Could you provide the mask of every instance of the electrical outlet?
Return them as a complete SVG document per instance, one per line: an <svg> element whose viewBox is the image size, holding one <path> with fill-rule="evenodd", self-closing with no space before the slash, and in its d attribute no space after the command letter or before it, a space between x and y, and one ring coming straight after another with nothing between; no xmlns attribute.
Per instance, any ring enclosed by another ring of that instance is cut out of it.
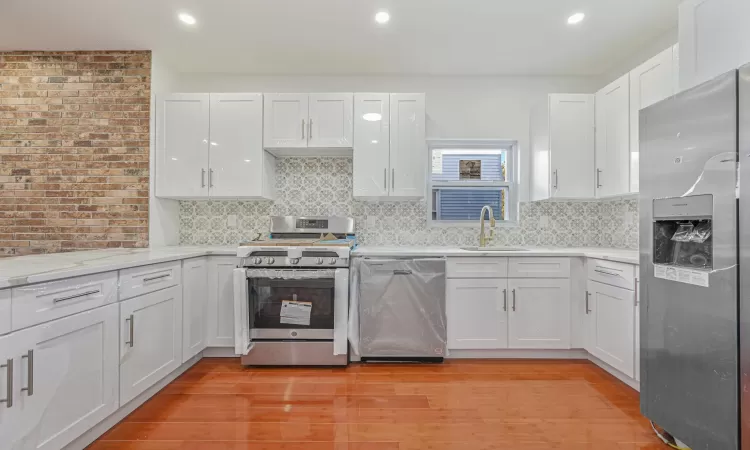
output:
<svg viewBox="0 0 750 450"><path fill-rule="evenodd" d="M541 215L539 223L541 228L547 228L549 225L549 217L546 215Z"/></svg>
<svg viewBox="0 0 750 450"><path fill-rule="evenodd" d="M228 215L227 218L227 226L231 228L237 228L237 215Z"/></svg>

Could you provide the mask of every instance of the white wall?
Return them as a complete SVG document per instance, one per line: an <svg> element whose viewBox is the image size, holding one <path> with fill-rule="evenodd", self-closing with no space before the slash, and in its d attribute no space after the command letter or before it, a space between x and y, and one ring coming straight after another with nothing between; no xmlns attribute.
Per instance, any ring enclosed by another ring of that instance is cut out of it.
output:
<svg viewBox="0 0 750 450"><path fill-rule="evenodd" d="M155 150L156 138L155 133L156 129L155 124L156 115L155 110L155 96L161 93L175 92L174 88L175 80L175 73L166 66L159 54L153 52L151 66L151 97L150 120L151 127L150 140L150 190L149 213L149 246L179 245L179 201L173 200L159 199L155 197L156 163Z"/></svg>
<svg viewBox="0 0 750 450"><path fill-rule="evenodd" d="M675 27L667 32L647 42L639 48L636 52L626 55L608 70L602 77L597 86L597 90L603 87L639 66L646 61L668 48L678 43L678 28Z"/></svg>
<svg viewBox="0 0 750 450"><path fill-rule="evenodd" d="M593 93L597 87L598 77L445 77L417 76L412 77L334 76L260 76L221 74L180 74L173 87L176 92L426 92L427 114L427 139L450 138L490 138L518 140L520 150L521 184L520 201L528 200L529 184L529 117L532 106L545 103L547 93Z"/></svg>

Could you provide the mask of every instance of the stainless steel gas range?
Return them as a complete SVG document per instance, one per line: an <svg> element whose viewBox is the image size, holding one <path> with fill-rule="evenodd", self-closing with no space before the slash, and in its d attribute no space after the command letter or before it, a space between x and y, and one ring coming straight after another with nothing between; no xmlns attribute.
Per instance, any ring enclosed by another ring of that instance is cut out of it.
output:
<svg viewBox="0 0 750 450"><path fill-rule="evenodd" d="M239 246L237 256L242 258L242 265L234 272L235 306L235 347L244 365L316 365L329 366L346 365L348 361L347 325L349 302L349 274L350 252L354 242L354 222L352 218L336 217L296 217L286 216L271 218L271 234L268 240L246 243Z"/></svg>

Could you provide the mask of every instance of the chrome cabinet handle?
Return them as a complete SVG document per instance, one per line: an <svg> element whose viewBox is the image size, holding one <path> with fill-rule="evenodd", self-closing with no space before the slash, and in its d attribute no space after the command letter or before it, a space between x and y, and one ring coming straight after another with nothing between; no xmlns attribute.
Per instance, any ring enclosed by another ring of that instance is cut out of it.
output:
<svg viewBox="0 0 750 450"><path fill-rule="evenodd" d="M14 359L7 359L6 364L0 365L0 368L6 368L7 370L6 395L6 399L0 399L0 403L6 403L6 408L11 408L13 405L13 394L14 390L13 385L13 381Z"/></svg>
<svg viewBox="0 0 750 450"><path fill-rule="evenodd" d="M503 289L503 310L506 311L507 311L507 289Z"/></svg>
<svg viewBox="0 0 750 450"><path fill-rule="evenodd" d="M387 180L387 168L384 168L384 187L387 191L387 185L388 187Z"/></svg>
<svg viewBox="0 0 750 450"><path fill-rule="evenodd" d="M601 169L597 169L596 178L596 180L597 188L601 188L602 186L600 183L600 175L602 171Z"/></svg>
<svg viewBox="0 0 750 450"><path fill-rule="evenodd" d="M394 189L395 189L395 168L392 169L391 182L391 188Z"/></svg>
<svg viewBox="0 0 750 450"><path fill-rule="evenodd" d="M305 119L302 119L301 130L302 128L302 138L303 140L306 139L305 129L306 127L306 123Z"/></svg>
<svg viewBox="0 0 750 450"><path fill-rule="evenodd" d="M639 304L639 292L638 288L639 284L639 279L636 277L634 281L635 281L635 306L638 306Z"/></svg>
<svg viewBox="0 0 750 450"><path fill-rule="evenodd" d="M85 292L64 297L57 298L53 299L53 303L57 303L82 297L94 294L100 293L100 290L96 289L98 290L93 290Z"/></svg>
<svg viewBox="0 0 750 450"><path fill-rule="evenodd" d="M27 387L21 389L22 392L26 391L28 396L33 396L34 392L34 350L28 350L27 354L22 356L22 359L27 359L28 363Z"/></svg>
<svg viewBox="0 0 750 450"><path fill-rule="evenodd" d="M125 341L125 344L132 348L133 346L134 348L134 315L132 314L127 318L126 319L126 323L129 323L129 341Z"/></svg>
<svg viewBox="0 0 750 450"><path fill-rule="evenodd" d="M516 290L514 289L512 289L512 311L516 311Z"/></svg>
<svg viewBox="0 0 750 450"><path fill-rule="evenodd" d="M205 187L206 186L205 181L205 176L206 170L202 168L201 171L201 187Z"/></svg>
<svg viewBox="0 0 750 450"><path fill-rule="evenodd" d="M308 127L309 132L308 133L309 139L312 139L313 137L312 128L313 130L313 121L310 117Z"/></svg>
<svg viewBox="0 0 750 450"><path fill-rule="evenodd" d="M620 269L613 268L609 268L597 265L595 268L596 270L600 270L604 269L617 272L622 272L622 270Z"/></svg>
<svg viewBox="0 0 750 450"><path fill-rule="evenodd" d="M588 315L591 311L589 308L589 299L590 295L591 295L589 291L586 291L585 304L585 313Z"/></svg>
<svg viewBox="0 0 750 450"><path fill-rule="evenodd" d="M164 274L152 277L144 278L143 281L146 282L164 278L168 277L172 274L169 273L165 273L167 274Z"/></svg>
<svg viewBox="0 0 750 450"><path fill-rule="evenodd" d="M214 170L213 169L209 169L208 182L210 188L214 187L213 186L213 174Z"/></svg>
<svg viewBox="0 0 750 450"><path fill-rule="evenodd" d="M610 276L614 276L617 277L621 276L620 274L612 273L610 272L597 269L595 269L595 272L598 273Z"/></svg>
<svg viewBox="0 0 750 450"><path fill-rule="evenodd" d="M555 181L554 188L557 189L558 189L559 180L558 177L558 170L555 170L554 173Z"/></svg>

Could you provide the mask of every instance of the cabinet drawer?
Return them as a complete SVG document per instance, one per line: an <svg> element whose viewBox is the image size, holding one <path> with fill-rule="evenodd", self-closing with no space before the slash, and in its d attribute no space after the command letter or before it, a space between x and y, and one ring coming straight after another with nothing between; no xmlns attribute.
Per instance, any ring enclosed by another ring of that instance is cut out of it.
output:
<svg viewBox="0 0 750 450"><path fill-rule="evenodd" d="M0 334L4 334L11 331L11 289L7 289L0 291Z"/></svg>
<svg viewBox="0 0 750 450"><path fill-rule="evenodd" d="M145 266L137 267L120 271L120 300L128 299L166 288L181 284L181 261L170 262Z"/></svg>
<svg viewBox="0 0 750 450"><path fill-rule="evenodd" d="M570 259L557 257L519 257L517 258L510 258L508 269L508 278L568 278L570 275Z"/></svg>
<svg viewBox="0 0 750 450"><path fill-rule="evenodd" d="M596 281L605 284L620 287L631 290L635 288L635 266L628 264L596 259L589 259L587 263L588 279L592 281Z"/></svg>
<svg viewBox="0 0 750 450"><path fill-rule="evenodd" d="M446 274L447 278L504 278L507 276L508 258L500 257L457 257L447 259Z"/></svg>
<svg viewBox="0 0 750 450"><path fill-rule="evenodd" d="M12 329L16 330L74 314L108 304L117 302L117 282L118 278L116 272L105 273L15 288L12 289L11 298L12 312Z"/></svg>

